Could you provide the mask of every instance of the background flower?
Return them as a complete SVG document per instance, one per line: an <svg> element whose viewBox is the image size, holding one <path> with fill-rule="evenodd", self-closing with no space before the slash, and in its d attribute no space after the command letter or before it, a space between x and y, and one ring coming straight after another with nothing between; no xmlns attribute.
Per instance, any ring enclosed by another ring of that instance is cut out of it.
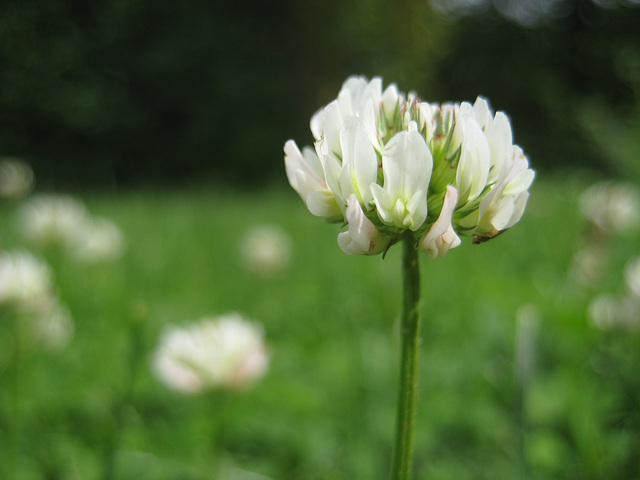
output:
<svg viewBox="0 0 640 480"><path fill-rule="evenodd" d="M228 313L219 317L204 318L184 327L172 326L167 328L162 335L158 346L153 356L153 369L160 380L169 387L184 393L196 393L207 389L216 388L236 390L245 388L265 373L269 362L269 358L264 341L263 328L258 324L248 320L236 313Z"/></svg>
<svg viewBox="0 0 640 480"><path fill-rule="evenodd" d="M52 286L51 271L48 265L42 260L34 256L25 250L0 252L0 305L7 305L21 309L26 308L31 308L49 299L52 294Z"/></svg>
<svg viewBox="0 0 640 480"><path fill-rule="evenodd" d="M26 162L22 160L14 158L4 157L0 159L0 197L11 198L21 198L27 195L32 189L34 182L34 175L31 166Z"/></svg>
<svg viewBox="0 0 640 480"><path fill-rule="evenodd" d="M267 278L273 277L288 267L291 257L291 240L287 232L278 226L269 224L263 224L254 226L247 230L241 240L240 245L240 254L242 263L247 269L260 276Z"/></svg>

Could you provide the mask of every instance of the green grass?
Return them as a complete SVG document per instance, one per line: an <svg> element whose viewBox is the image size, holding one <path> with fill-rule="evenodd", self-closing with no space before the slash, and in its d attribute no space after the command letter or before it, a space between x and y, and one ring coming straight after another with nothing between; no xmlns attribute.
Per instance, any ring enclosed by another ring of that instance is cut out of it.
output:
<svg viewBox="0 0 640 480"><path fill-rule="evenodd" d="M276 188L247 192L212 188L186 191L146 191L84 197L90 212L117 221L129 241L126 255L118 262L84 266L58 253L45 254L53 269L60 296L73 313L76 328L73 341L62 353L33 353L24 364L20 395L23 427L19 462L20 479L100 479L114 432L121 426L115 457L116 479L215 479L211 469L211 439L216 425L224 425L224 461L230 478L289 480L363 480L386 479L394 426L399 346L397 323L401 304L400 247L393 247L386 258L345 256L334 239L340 228L310 215L292 190ZM527 479L631 479L640 476L639 332L602 332L588 323L587 303L598 291L623 292L622 267L627 258L640 254L636 236L616 238L607 275L599 285L581 289L567 274L585 228L576 201L586 183L561 178L536 181L524 219L507 233L487 243L473 246L468 239L442 259L422 258L423 320L415 463L416 479L515 479L527 468ZM163 327L234 310L263 323L273 359L268 373L253 389L240 393L187 396L167 390L151 373L148 360ZM277 224L292 236L292 261L285 273L265 280L244 269L238 255L240 239L249 226L265 223ZM517 310L528 304L536 307L539 321L534 341L534 371L521 398L514 371ZM0 210L2 248L20 246L14 223L15 205L3 204ZM9 356L0 354L0 391L5 397ZM131 397L120 404L133 364L135 380ZM6 325L0 325L3 352L10 350ZM1 402L3 427L11 422L6 399ZM10 463L5 448L0 448L3 465ZM138 331L138 347L132 347L132 331Z"/></svg>

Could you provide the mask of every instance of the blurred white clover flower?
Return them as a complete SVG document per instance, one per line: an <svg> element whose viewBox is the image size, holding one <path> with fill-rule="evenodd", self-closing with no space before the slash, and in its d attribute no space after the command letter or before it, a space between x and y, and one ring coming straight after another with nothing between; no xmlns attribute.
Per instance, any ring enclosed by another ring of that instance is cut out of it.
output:
<svg viewBox="0 0 640 480"><path fill-rule="evenodd" d="M626 284L626 292L620 297L608 294L602 294L594 298L589 305L589 317L593 324L599 328L604 329L619 328L632 329L636 329L640 327L640 256L627 262L624 272Z"/></svg>
<svg viewBox="0 0 640 480"><path fill-rule="evenodd" d="M0 197L9 198L21 198L27 195L32 189L34 182L34 175L31 167L26 161L14 158L4 157L0 159Z"/></svg>
<svg viewBox="0 0 640 480"><path fill-rule="evenodd" d="M45 262L25 250L0 252L0 307L9 308L18 318L27 334L26 338L31 346L40 347L46 350L59 351L67 346L73 335L74 327L71 315L68 309L62 305L54 292L51 269Z"/></svg>
<svg viewBox="0 0 640 480"><path fill-rule="evenodd" d="M290 237L286 231L276 225L268 224L252 226L245 233L240 242L240 250L241 260L243 264L247 269L260 276L267 278L273 277L288 267L291 256L292 243Z"/></svg>
<svg viewBox="0 0 640 480"><path fill-rule="evenodd" d="M18 215L19 228L26 239L31 243L40 247L52 246L65 247L73 243L87 222L88 212L81 202L69 196L50 194L42 194L30 198L21 208Z"/></svg>
<svg viewBox="0 0 640 480"><path fill-rule="evenodd" d="M112 221L108 219L99 217L92 217L85 220L78 230L76 236L71 239L69 249L71 254L77 259L86 263L92 263L104 261L111 261L119 259L123 254L126 248L126 243L124 235L120 228Z"/></svg>
<svg viewBox="0 0 640 480"><path fill-rule="evenodd" d="M618 314L618 300L613 295L607 294L602 294L597 296L589 303L588 310L588 316L593 325L604 330L612 328L615 325Z"/></svg>
<svg viewBox="0 0 640 480"><path fill-rule="evenodd" d="M19 229L28 242L39 247L56 247L61 248L78 260L87 263L115 260L121 257L126 247L126 240L120 228L112 221L105 218L91 216L81 201L67 195L41 194L30 199L23 205L18 214Z"/></svg>
<svg viewBox="0 0 640 480"><path fill-rule="evenodd" d="M180 392L190 394L213 388L240 390L247 387L266 372L270 360L264 341L264 332L260 325L246 319L238 313L233 312L217 317L204 318L187 326L170 326L162 334L152 360L154 373L165 385Z"/></svg>
<svg viewBox="0 0 640 480"><path fill-rule="evenodd" d="M634 297L640 302L640 257L636 257L628 262L625 268L625 280L630 294Z"/></svg>
<svg viewBox="0 0 640 480"><path fill-rule="evenodd" d="M310 128L315 140L315 149L304 147L302 152L292 139L284 145L286 174L291 185L299 194L312 214L345 223L349 228L338 235L338 244L345 253L372 255L384 252L406 233L413 235L419 248L431 257L442 256L460 244L459 235L473 236L477 243L492 238L517 223L523 214L534 175L522 150L512 143L511 125L503 112L493 113L485 99L478 97L474 104L430 104L402 93L392 84L383 91L381 78L354 77L346 79L336 99L313 115Z"/></svg>
<svg viewBox="0 0 640 480"><path fill-rule="evenodd" d="M574 281L585 287L591 286L602 278L606 267L608 250L599 244L590 244L581 248L576 252L569 270L569 274Z"/></svg>
<svg viewBox="0 0 640 480"><path fill-rule="evenodd" d="M619 298L613 295L607 294L601 294L593 299L590 303L588 309L588 315L591 322L597 327L603 330L608 330L616 328L627 330L633 330L640 327L640 299L630 295L626 295Z"/></svg>
<svg viewBox="0 0 640 480"><path fill-rule="evenodd" d="M640 192L634 185L611 182L599 182L586 189L580 197L580 206L583 216L603 231L613 233L623 233L629 230L640 228Z"/></svg>
<svg viewBox="0 0 640 480"><path fill-rule="evenodd" d="M31 309L48 300L52 294L52 274L48 265L42 260L34 256L25 250L0 252L0 304L19 309Z"/></svg>
<svg viewBox="0 0 640 480"><path fill-rule="evenodd" d="M61 304L57 298L52 297L47 301L40 305L36 310L32 312L28 323L30 340L37 346L50 351L59 351L64 349L70 342L74 333L74 325L70 311L66 307Z"/></svg>

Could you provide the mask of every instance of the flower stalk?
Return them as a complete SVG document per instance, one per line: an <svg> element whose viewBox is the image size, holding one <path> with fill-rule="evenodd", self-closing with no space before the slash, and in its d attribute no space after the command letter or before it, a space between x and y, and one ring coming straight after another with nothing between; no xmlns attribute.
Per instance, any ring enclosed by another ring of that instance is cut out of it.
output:
<svg viewBox="0 0 640 480"><path fill-rule="evenodd" d="M403 281L403 299L401 345L401 369L396 424L396 436L390 476L390 480L408 480L411 476L411 469L413 446L413 438L417 397L420 331L420 267L418 253L413 236L409 234L404 237L402 269Z"/></svg>

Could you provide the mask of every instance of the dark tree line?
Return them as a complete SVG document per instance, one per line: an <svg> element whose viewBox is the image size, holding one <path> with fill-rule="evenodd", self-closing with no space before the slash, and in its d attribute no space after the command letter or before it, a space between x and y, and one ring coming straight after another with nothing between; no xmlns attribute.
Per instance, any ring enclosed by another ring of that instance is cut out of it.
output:
<svg viewBox="0 0 640 480"><path fill-rule="evenodd" d="M118 186L207 179L251 185L282 176L282 144L290 137L307 144L311 139L308 129L309 115L333 97L347 74L383 75L385 83L395 81L403 91L414 89L431 101L472 100L480 93L512 116L517 142L524 146L536 168L583 166L621 172L585 125L591 109L630 123L639 117L638 86L640 79L640 9L623 6L605 8L588 1L556 2L564 14L528 28L501 14L490 5L453 20L446 20L424 0L395 2L353 0L214 2L202 0L96 0L88 3L44 0L11 0L0 5L0 155L21 156L32 163L42 184L54 187Z"/></svg>

